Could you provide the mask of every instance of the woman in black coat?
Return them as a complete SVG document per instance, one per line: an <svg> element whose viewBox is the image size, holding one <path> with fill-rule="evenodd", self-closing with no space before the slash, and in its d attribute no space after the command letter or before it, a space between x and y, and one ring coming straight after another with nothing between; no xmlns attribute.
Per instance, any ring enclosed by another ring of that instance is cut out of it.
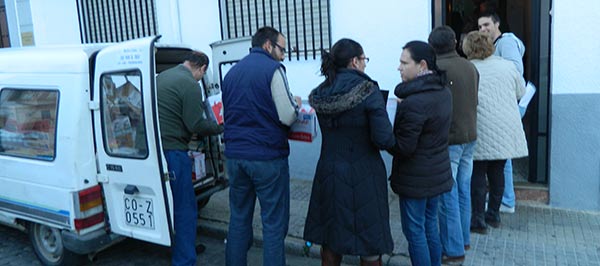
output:
<svg viewBox="0 0 600 266"><path fill-rule="evenodd" d="M344 254L361 256L361 265L381 265L381 254L393 252L393 242L390 233L386 170L379 150L391 148L395 143L384 100L377 83L363 72L368 61L359 43L349 39L340 39L331 49L330 53L323 51L322 58L321 73L327 78L309 96L310 105L316 110L322 134L321 154L317 165L304 232L304 239L322 245L321 254L323 265L339 265Z"/></svg>
<svg viewBox="0 0 600 266"><path fill-rule="evenodd" d="M438 195L450 190L453 185L448 149L448 138L451 121L452 106L451 93L445 86L444 73L437 69L435 53L432 47L422 41L413 41L406 44L401 55L399 69L403 81L395 89L395 95L402 100L398 105L394 123L394 132L397 144L390 152L394 155L390 180L392 189L400 198L401 219L403 232L408 241L411 261L413 265L440 265L442 257L441 243L439 237L437 217L438 209Z"/></svg>

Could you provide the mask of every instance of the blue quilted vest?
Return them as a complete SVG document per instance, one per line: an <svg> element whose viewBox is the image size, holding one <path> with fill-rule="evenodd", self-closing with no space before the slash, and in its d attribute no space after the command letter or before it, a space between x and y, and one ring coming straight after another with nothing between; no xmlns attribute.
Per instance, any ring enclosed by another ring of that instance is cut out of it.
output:
<svg viewBox="0 0 600 266"><path fill-rule="evenodd" d="M284 66L274 59L263 48L252 48L250 54L234 65L225 76L222 85L222 96L224 112L224 125L225 157L235 159L258 160L269 160L289 156L289 144L287 138L289 128L280 123L272 97L270 84L276 69Z"/></svg>

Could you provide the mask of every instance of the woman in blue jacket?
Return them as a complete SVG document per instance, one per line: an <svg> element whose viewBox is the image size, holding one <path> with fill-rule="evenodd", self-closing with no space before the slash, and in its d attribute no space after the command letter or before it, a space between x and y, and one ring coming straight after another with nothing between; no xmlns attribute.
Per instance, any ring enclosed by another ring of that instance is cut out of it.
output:
<svg viewBox="0 0 600 266"><path fill-rule="evenodd" d="M448 138L451 121L452 106L451 93L445 86L445 75L437 68L435 52L426 42L412 41L403 46L399 69L402 81L395 89L395 95L402 101L398 104L394 124L394 132L397 144L390 151L393 156L392 172L390 178L391 188L400 198L401 219L403 232L408 242L411 261L413 265L441 265L442 254L437 222L438 204L438 196L452 188L453 183L448 150Z"/></svg>

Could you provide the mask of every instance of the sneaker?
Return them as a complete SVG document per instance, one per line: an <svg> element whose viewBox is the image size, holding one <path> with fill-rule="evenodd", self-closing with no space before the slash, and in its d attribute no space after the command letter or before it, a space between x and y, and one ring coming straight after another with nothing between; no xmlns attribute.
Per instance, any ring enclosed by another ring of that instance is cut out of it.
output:
<svg viewBox="0 0 600 266"><path fill-rule="evenodd" d="M500 212L512 214L515 213L515 207L510 207L504 204L501 204L500 208L499 209Z"/></svg>
<svg viewBox="0 0 600 266"><path fill-rule="evenodd" d="M443 255L442 258L442 264L445 265L462 265L464 262L465 258L464 254L463 256L450 257L450 256Z"/></svg>

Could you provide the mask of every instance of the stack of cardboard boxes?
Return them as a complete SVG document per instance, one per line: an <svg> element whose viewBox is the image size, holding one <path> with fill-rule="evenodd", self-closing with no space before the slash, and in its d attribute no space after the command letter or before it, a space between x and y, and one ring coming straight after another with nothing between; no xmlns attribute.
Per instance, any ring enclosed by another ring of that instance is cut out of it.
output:
<svg viewBox="0 0 600 266"><path fill-rule="evenodd" d="M28 157L54 157L56 127L57 99L58 93L55 91L18 91L0 104L0 116L3 116L4 123L0 127L2 131L1 137L1 141L4 151L11 154Z"/></svg>

